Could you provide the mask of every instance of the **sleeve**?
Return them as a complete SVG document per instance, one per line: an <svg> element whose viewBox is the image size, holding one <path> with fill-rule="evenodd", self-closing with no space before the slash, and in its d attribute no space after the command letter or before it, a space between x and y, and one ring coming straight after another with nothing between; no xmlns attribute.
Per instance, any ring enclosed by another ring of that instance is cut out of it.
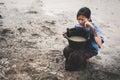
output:
<svg viewBox="0 0 120 80"><path fill-rule="evenodd" d="M97 34L101 37L102 43L104 43L104 37L102 32L98 26L93 23L92 23L96 30Z"/></svg>

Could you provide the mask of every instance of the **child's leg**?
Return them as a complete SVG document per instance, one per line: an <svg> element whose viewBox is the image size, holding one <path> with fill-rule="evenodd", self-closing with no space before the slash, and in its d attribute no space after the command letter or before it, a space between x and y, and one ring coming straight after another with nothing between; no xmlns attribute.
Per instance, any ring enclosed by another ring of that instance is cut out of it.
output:
<svg viewBox="0 0 120 80"><path fill-rule="evenodd" d="M96 56L96 53L95 52L91 50L87 50L85 53L86 62L89 63L89 59L93 57L94 56Z"/></svg>
<svg viewBox="0 0 120 80"><path fill-rule="evenodd" d="M88 59L94 57L92 56L97 56L95 55L97 54L90 52L85 54L87 60Z"/></svg>
<svg viewBox="0 0 120 80"><path fill-rule="evenodd" d="M67 60L69 56L69 55L73 50L68 46L66 46L63 51L63 55L64 55Z"/></svg>

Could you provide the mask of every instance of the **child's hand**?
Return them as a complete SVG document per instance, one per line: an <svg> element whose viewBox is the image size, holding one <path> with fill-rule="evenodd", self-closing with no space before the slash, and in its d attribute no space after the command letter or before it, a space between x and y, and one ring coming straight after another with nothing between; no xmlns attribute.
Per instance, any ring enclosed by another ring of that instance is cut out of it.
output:
<svg viewBox="0 0 120 80"><path fill-rule="evenodd" d="M88 21L86 21L84 25L87 30L90 26L92 24Z"/></svg>
<svg viewBox="0 0 120 80"><path fill-rule="evenodd" d="M90 28L93 29L94 28L92 24L88 21L86 21L84 26L85 26L86 29Z"/></svg>
<svg viewBox="0 0 120 80"><path fill-rule="evenodd" d="M62 35L63 35L64 39L65 37L66 31L64 31Z"/></svg>

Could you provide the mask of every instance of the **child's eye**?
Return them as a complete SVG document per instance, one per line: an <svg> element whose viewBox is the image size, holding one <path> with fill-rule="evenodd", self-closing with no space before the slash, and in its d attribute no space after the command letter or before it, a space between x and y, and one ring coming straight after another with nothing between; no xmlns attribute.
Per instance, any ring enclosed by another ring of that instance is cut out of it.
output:
<svg viewBox="0 0 120 80"><path fill-rule="evenodd" d="M84 19L80 19L83 21L84 21Z"/></svg>

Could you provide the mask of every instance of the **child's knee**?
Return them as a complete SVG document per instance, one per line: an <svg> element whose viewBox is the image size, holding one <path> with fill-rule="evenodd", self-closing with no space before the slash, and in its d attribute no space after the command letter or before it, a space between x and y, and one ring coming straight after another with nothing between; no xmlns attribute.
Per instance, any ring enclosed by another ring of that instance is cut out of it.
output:
<svg viewBox="0 0 120 80"><path fill-rule="evenodd" d="M70 49L69 46L65 47L63 50L63 54L65 57L65 58L69 57L69 55L72 51L71 47Z"/></svg>
<svg viewBox="0 0 120 80"><path fill-rule="evenodd" d="M96 53L91 52L93 53L88 52L90 53L86 53L85 57L86 55L86 59L92 58L92 57L96 56Z"/></svg>

